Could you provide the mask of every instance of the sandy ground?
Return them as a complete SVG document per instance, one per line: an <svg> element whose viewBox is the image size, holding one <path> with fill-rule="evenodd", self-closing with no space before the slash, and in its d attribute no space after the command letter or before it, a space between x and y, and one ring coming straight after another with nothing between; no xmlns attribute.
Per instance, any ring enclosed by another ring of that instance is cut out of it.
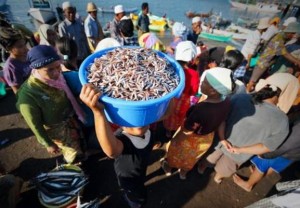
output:
<svg viewBox="0 0 300 208"><path fill-rule="evenodd" d="M169 208L182 207L186 208L203 207L244 207L262 198L267 195L274 193L274 184L280 180L284 181L295 178L294 173L299 164L296 164L289 168L280 176L276 174L266 178L259 184L254 189L250 194L242 190L233 183L232 178L225 179L219 186L212 179L214 174L212 170L206 171L204 175L200 176L195 169L190 172L186 181L180 180L176 172L171 177L166 177L160 167L159 160L165 153L164 148L153 151L150 164L147 173L147 185L149 196L149 200L146 207L162 207ZM36 208L41 207L37 197L37 191L26 187L28 180L34 177L39 173L48 171L54 168L57 160L61 159L61 156L51 157L42 146L37 143L35 138L16 109L15 104L16 100L14 94L9 90L7 96L0 100L0 140L9 139L9 142L0 147L0 158L7 172L18 176L24 179L25 183L18 207L27 208L32 207ZM88 201L97 198L102 201L102 207L124 207L123 201L119 190L113 168L113 160L106 158L102 153L90 157L81 167L88 176L90 182L83 191L83 201ZM248 176L249 170L245 167L238 172L245 176Z"/></svg>

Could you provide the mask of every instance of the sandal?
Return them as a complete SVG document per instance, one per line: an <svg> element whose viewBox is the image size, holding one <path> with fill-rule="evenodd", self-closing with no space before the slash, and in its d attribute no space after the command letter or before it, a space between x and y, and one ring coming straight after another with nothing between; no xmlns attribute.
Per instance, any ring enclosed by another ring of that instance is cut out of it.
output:
<svg viewBox="0 0 300 208"><path fill-rule="evenodd" d="M163 159L160 159L161 166L163 170L164 171L166 176L171 176L172 172L171 174L171 169L168 164L166 160L164 159L166 158L161 158Z"/></svg>

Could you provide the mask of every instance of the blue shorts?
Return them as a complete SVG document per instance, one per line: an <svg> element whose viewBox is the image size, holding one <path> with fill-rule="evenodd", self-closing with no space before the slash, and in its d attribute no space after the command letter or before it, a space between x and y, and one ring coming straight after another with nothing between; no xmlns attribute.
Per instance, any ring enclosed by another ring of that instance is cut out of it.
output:
<svg viewBox="0 0 300 208"><path fill-rule="evenodd" d="M266 173L270 167L272 169L276 172L279 173L289 166L293 161L290 160L283 157L278 157L271 159L264 159L257 156L254 156L251 160L251 161L261 173Z"/></svg>

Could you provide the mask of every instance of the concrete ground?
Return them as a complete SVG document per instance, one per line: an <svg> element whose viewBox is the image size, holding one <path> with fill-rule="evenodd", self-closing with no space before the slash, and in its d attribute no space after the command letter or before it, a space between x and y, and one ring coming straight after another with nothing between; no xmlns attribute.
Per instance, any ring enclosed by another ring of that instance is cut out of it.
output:
<svg viewBox="0 0 300 208"><path fill-rule="evenodd" d="M185 181L180 180L177 173L167 178L160 167L159 159L165 155L164 147L153 151L150 164L147 173L148 204L145 206L150 208L157 207L171 208L180 207L188 208L201 207L244 207L270 194L275 193L274 186L278 181L284 181L296 178L295 174L295 170L299 169L299 164L296 164L287 169L281 176L274 174L269 177L264 178L250 193L246 192L233 183L232 178L225 179L220 185L216 184L213 180L214 171L210 170L206 171L204 175L199 175L196 170L191 171ZM8 138L8 142L0 147L0 160L7 172L23 178L25 182L22 195L17 207L24 208L34 207L35 208L42 207L38 201L36 189L27 187L28 180L34 177L41 172L46 172L54 168L57 160L61 160L61 156L50 156L42 146L38 144L35 138L26 125L23 119L17 111L15 107L15 95L9 90L8 95L0 100L0 142ZM89 183L84 189L82 201L88 201L97 198L102 202L102 207L124 207L123 201L117 183L113 168L113 160L106 158L103 154L99 153L90 157L81 167L89 177ZM242 175L249 176L249 169L245 167L238 172Z"/></svg>

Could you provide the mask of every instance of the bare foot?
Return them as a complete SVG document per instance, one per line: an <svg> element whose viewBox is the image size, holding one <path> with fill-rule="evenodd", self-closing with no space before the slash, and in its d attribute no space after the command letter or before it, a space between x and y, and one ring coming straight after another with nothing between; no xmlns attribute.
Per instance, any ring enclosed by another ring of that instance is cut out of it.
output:
<svg viewBox="0 0 300 208"><path fill-rule="evenodd" d="M247 181L244 180L236 174L233 175L233 180L235 184L236 184L246 191L249 192L251 192L252 188L252 187L249 186L247 182Z"/></svg>
<svg viewBox="0 0 300 208"><path fill-rule="evenodd" d="M255 166L254 165L250 165L249 168L251 174L254 172L255 168Z"/></svg>

